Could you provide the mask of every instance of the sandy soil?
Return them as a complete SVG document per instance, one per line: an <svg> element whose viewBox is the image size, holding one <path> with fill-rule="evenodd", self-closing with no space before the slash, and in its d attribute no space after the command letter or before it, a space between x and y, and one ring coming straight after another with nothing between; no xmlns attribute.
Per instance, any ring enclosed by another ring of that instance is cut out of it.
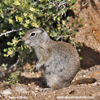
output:
<svg viewBox="0 0 100 100"><path fill-rule="evenodd" d="M95 83L91 84L83 84L71 86L63 88L58 90L50 91L44 91L38 92L38 90L43 88L40 76L41 76L41 73L40 72L36 73L25 72L23 73L21 78L22 80L21 82L16 84L16 86L5 86L3 82L2 83L2 79L0 79L0 93L5 90L9 88L12 90L12 94L7 97L1 95L0 98L2 100L18 100L16 99L21 100L26 100L24 99L31 100L100 100L100 65L95 65L97 66L94 66L90 68L84 70L82 69L78 72L73 81L86 77L87 78L91 77L96 78L97 81ZM27 90L27 93L19 93L15 91L15 89L17 86L21 86ZM26 68L30 67L29 66L29 64L27 64L23 67Z"/></svg>

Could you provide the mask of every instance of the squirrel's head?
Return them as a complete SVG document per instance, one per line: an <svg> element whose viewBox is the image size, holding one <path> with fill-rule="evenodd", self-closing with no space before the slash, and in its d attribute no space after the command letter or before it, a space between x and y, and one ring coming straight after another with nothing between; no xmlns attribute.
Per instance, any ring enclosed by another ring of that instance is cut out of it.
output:
<svg viewBox="0 0 100 100"><path fill-rule="evenodd" d="M29 30L25 35L22 40L26 42L24 43L30 46L35 46L35 47L39 45L41 43L42 43L47 40L50 39L49 36L45 30L41 28L34 28L36 29Z"/></svg>

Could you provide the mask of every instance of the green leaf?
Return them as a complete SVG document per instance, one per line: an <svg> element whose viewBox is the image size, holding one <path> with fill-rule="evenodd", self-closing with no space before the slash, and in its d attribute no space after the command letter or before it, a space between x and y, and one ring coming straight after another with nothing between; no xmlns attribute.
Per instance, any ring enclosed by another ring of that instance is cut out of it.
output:
<svg viewBox="0 0 100 100"><path fill-rule="evenodd" d="M79 26L79 28L83 26L82 24L79 24L78 28Z"/></svg>
<svg viewBox="0 0 100 100"><path fill-rule="evenodd" d="M55 21L57 17L58 16L54 16L53 19Z"/></svg>
<svg viewBox="0 0 100 100"><path fill-rule="evenodd" d="M6 1L4 1L5 5L8 5L8 2Z"/></svg>
<svg viewBox="0 0 100 100"><path fill-rule="evenodd" d="M78 52L81 52L81 49L78 49Z"/></svg>
<svg viewBox="0 0 100 100"><path fill-rule="evenodd" d="M70 17L68 15L67 20L68 22L70 18Z"/></svg>
<svg viewBox="0 0 100 100"><path fill-rule="evenodd" d="M75 20L75 24L77 24L77 20Z"/></svg>
<svg viewBox="0 0 100 100"><path fill-rule="evenodd" d="M5 52L7 52L7 49L2 50Z"/></svg>
<svg viewBox="0 0 100 100"><path fill-rule="evenodd" d="M7 57L7 54L4 54L4 57Z"/></svg>
<svg viewBox="0 0 100 100"><path fill-rule="evenodd" d="M80 60L82 60L82 57L79 57Z"/></svg>
<svg viewBox="0 0 100 100"><path fill-rule="evenodd" d="M80 19L80 24L82 21L82 19Z"/></svg>
<svg viewBox="0 0 100 100"><path fill-rule="evenodd" d="M76 0L70 0L74 3L78 1Z"/></svg>

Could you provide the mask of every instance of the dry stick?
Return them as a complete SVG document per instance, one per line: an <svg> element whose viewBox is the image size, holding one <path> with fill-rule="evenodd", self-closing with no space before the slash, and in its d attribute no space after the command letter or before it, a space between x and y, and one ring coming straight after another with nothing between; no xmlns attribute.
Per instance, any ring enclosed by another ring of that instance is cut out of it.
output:
<svg viewBox="0 0 100 100"><path fill-rule="evenodd" d="M6 72L13 68L17 66L16 65L20 62L19 61L18 59L17 62L11 66L6 70L0 74L0 77L6 73L8 73ZM4 32L6 33L2 33L1 32L0 37L4 35L8 35L6 34L14 32L19 31L24 29L21 28L17 30L14 29L10 31ZM22 40L21 38L18 42Z"/></svg>
<svg viewBox="0 0 100 100"><path fill-rule="evenodd" d="M4 35L8 35L6 34L10 33L23 30L22 28L21 28L17 30L13 29L10 31L4 32L6 33L2 33L1 32L0 37Z"/></svg>
<svg viewBox="0 0 100 100"><path fill-rule="evenodd" d="M19 61L18 59L17 62L11 66L6 70L1 73L0 76L0 77L6 73L8 73L6 72L13 68L17 66L16 65L20 62Z"/></svg>
<svg viewBox="0 0 100 100"><path fill-rule="evenodd" d="M63 1L59 3L60 4L55 7L58 8L62 6L65 8L65 6L64 5L68 2L64 1Z"/></svg>
<svg viewBox="0 0 100 100"><path fill-rule="evenodd" d="M80 13L83 8L87 6L87 5L90 1L91 0L87 0L85 4L83 5L81 9L76 15L76 16Z"/></svg>
<svg viewBox="0 0 100 100"><path fill-rule="evenodd" d="M11 15L17 11L17 9L13 11L13 12L5 14L6 15Z"/></svg>
<svg viewBox="0 0 100 100"><path fill-rule="evenodd" d="M16 67L16 66L19 62L19 60L17 60L17 62L11 66L6 70L0 74L0 78L3 74L7 73L7 71L15 67ZM18 42L23 40L21 39L19 40L18 41Z"/></svg>
<svg viewBox="0 0 100 100"><path fill-rule="evenodd" d="M58 37L62 38L65 37L69 37L67 36L61 36L63 35L59 36L55 35L54 37Z"/></svg>

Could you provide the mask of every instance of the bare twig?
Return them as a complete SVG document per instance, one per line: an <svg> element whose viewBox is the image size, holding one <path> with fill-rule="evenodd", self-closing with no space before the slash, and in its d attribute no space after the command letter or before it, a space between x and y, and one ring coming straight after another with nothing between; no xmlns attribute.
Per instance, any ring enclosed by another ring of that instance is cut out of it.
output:
<svg viewBox="0 0 100 100"><path fill-rule="evenodd" d="M68 38L73 37L71 36L75 34L73 33L74 34L70 34L63 36L64 35L57 36L59 35L54 35L54 37L59 37L61 38L66 37L70 37Z"/></svg>
<svg viewBox="0 0 100 100"><path fill-rule="evenodd" d="M50 3L54 6L56 6L56 4L50 1L48 2Z"/></svg>
<svg viewBox="0 0 100 100"><path fill-rule="evenodd" d="M65 4L68 2L65 1L63 1L58 4L60 5L57 5L57 9L58 8L61 6L63 6L65 9Z"/></svg>
<svg viewBox="0 0 100 100"><path fill-rule="evenodd" d="M68 37L68 35L64 36L59 36L55 35L54 37L58 37L63 38L64 37Z"/></svg>
<svg viewBox="0 0 100 100"><path fill-rule="evenodd" d="M22 28L21 28L17 30L13 29L10 31L4 32L6 33L2 33L1 32L0 37L4 35L8 35L6 34L10 33L23 30Z"/></svg>
<svg viewBox="0 0 100 100"><path fill-rule="evenodd" d="M78 16L80 12L81 12L83 8L87 6L89 4L90 0L87 0L83 6L82 4L80 11L77 11L79 12L75 15Z"/></svg>
<svg viewBox="0 0 100 100"><path fill-rule="evenodd" d="M57 10L56 8L57 12L59 7L60 8L62 5L64 10L66 7L67 6L65 6L67 2L65 0L61 2L60 1L59 5L56 6Z"/></svg>
<svg viewBox="0 0 100 100"><path fill-rule="evenodd" d="M13 11L13 12L5 14L6 15L11 15L17 11L17 9Z"/></svg>
<svg viewBox="0 0 100 100"><path fill-rule="evenodd" d="M90 1L91 0L87 0L86 3L81 7L85 7Z"/></svg>
<svg viewBox="0 0 100 100"><path fill-rule="evenodd" d="M8 70L15 68L13 67L17 67L16 66L19 62L19 60L17 60L17 62L11 66L6 70L0 74L0 77L6 73L8 72L6 71L10 71Z"/></svg>

